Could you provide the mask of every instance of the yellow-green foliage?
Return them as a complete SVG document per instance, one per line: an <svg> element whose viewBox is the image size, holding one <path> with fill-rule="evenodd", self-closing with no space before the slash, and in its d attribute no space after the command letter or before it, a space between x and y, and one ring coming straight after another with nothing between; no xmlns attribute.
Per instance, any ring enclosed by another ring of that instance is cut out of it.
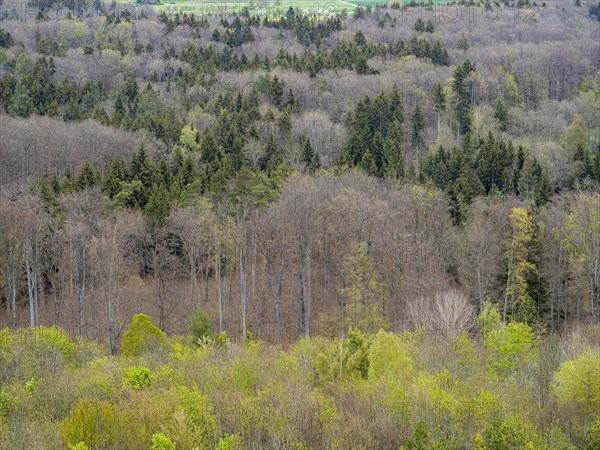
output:
<svg viewBox="0 0 600 450"><path fill-rule="evenodd" d="M243 448L242 441L241 437L237 434L230 434L232 435L227 435L219 440L219 444L215 448L215 450L238 450Z"/></svg>
<svg viewBox="0 0 600 450"><path fill-rule="evenodd" d="M543 444L542 438L537 432L531 422L521 415L517 413L506 416L501 419L493 420L487 424L484 433L485 438L488 448L502 450L506 450L518 448L523 449L528 448L541 448Z"/></svg>
<svg viewBox="0 0 600 450"><path fill-rule="evenodd" d="M122 352L123 356L131 357L138 356L146 352L155 350L165 348L167 344L164 332L157 327L153 325L150 317L144 314L135 314L128 329L123 335L122 344Z"/></svg>
<svg viewBox="0 0 600 450"><path fill-rule="evenodd" d="M67 367L72 367L78 364L77 347L70 339L65 330L59 327L38 327L30 329L20 329L10 338L0 335L0 339L4 340L13 349L8 351L6 355L2 355L2 343L0 343L0 355L7 357L5 370L11 371L12 376L18 376L29 380L33 378L57 372Z"/></svg>
<svg viewBox="0 0 600 450"><path fill-rule="evenodd" d="M4 390L0 390L0 418L4 417L8 417L11 411L15 405L15 400L12 395Z"/></svg>
<svg viewBox="0 0 600 450"><path fill-rule="evenodd" d="M0 385L6 383L12 375L12 370L16 362L16 351L14 343L14 338L8 329L0 329L0 361L3 361L0 365Z"/></svg>
<svg viewBox="0 0 600 450"><path fill-rule="evenodd" d="M89 448L85 443L81 442L75 445L69 445L68 448L70 450L89 450Z"/></svg>
<svg viewBox="0 0 600 450"><path fill-rule="evenodd" d="M178 391L178 396L186 416L188 427L193 435L197 444L201 449L213 445L217 437L217 420L214 414L214 408L207 396L197 389L189 389L185 387L181 387Z"/></svg>
<svg viewBox="0 0 600 450"><path fill-rule="evenodd" d="M176 450L176 444L171 441L168 437L161 433L155 433L152 437L152 445L150 450Z"/></svg>
<svg viewBox="0 0 600 450"><path fill-rule="evenodd" d="M600 413L600 351L589 349L588 349L572 361L566 361L555 374L552 386L554 391L563 404L567 404L575 407L580 411Z"/></svg>
<svg viewBox="0 0 600 450"><path fill-rule="evenodd" d="M193 449L324 448L487 449L554 449L597 448L600 441L600 422L596 416L598 408L599 351L595 346L557 368L536 357L536 337L528 326L521 324L500 325L493 316L484 339L463 335L445 347L422 330L399 335L382 330L372 335L350 328L347 337L338 340L315 337L300 339L286 349L256 341L224 347L198 347L190 339L174 338L170 349L157 355L145 352L139 357L110 356L98 358L87 342L66 345L60 332L43 333L43 344L35 343L31 352L23 331L3 331L4 354L15 354L14 367L4 373L10 376L0 390L0 450L16 448L40 448L90 450L115 448L154 450ZM15 371L24 368L22 355L38 351L40 347L52 348L58 363L51 373L38 372L33 377ZM544 373L542 388L552 390L545 404L541 402L538 373Z"/></svg>
<svg viewBox="0 0 600 450"><path fill-rule="evenodd" d="M398 335L381 330L373 337L369 352L369 365L368 376L370 380L382 378L388 378L392 379L409 377L413 371L413 363L409 353L408 345L400 339Z"/></svg>
<svg viewBox="0 0 600 450"><path fill-rule="evenodd" d="M70 414L61 424L61 432L63 440L66 446L75 446L82 442L92 450L114 447L118 446L123 440L124 436L123 421L121 420L119 408L117 405L108 401L92 399L82 399L75 405Z"/></svg>
<svg viewBox="0 0 600 450"><path fill-rule="evenodd" d="M489 331L484 337L485 346L492 352L490 366L492 370L500 374L504 374L511 371L519 368L526 364L534 361L537 355L537 339L529 325L521 323L514 322Z"/></svg>
<svg viewBox="0 0 600 450"><path fill-rule="evenodd" d="M137 367L130 367L126 372L123 378L122 382L123 386L127 386L132 387L136 389L142 389L149 386L152 380L152 373L148 368L143 366Z"/></svg>
<svg viewBox="0 0 600 450"><path fill-rule="evenodd" d="M348 326L354 326L364 331L375 332L381 328L387 328L388 324L386 320L387 287L380 274L376 270L374 262L368 254L366 243L357 243L344 260L343 274L344 286L339 293L346 298L346 304L344 316L344 323Z"/></svg>

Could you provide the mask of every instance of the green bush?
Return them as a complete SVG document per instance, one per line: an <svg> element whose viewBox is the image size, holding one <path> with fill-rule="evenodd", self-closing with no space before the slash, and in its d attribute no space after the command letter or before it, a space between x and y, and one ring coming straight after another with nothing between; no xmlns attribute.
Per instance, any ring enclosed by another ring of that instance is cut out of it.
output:
<svg viewBox="0 0 600 450"><path fill-rule="evenodd" d="M81 442L75 445L69 445L68 448L70 450L89 450L89 447L83 442Z"/></svg>
<svg viewBox="0 0 600 450"><path fill-rule="evenodd" d="M410 356L408 346L405 342L401 341L400 337L393 333L381 330L373 337L369 352L369 358L368 379L373 380L384 378L397 379L400 377L410 375L413 370L413 362Z"/></svg>
<svg viewBox="0 0 600 450"><path fill-rule="evenodd" d="M193 314L190 325L190 331L197 342L204 342L207 338L212 340L212 322L205 311L200 308Z"/></svg>
<svg viewBox="0 0 600 450"><path fill-rule="evenodd" d="M61 434L65 446L76 446L83 442L86 445L92 450L98 449L115 448L122 442L123 434L123 423L120 417L119 409L117 405L108 401L93 399L82 399L77 402L71 411L70 415L61 423Z"/></svg>
<svg viewBox="0 0 600 450"><path fill-rule="evenodd" d="M588 349L572 361L568 361L563 364L554 375L552 387L554 392L562 403L576 407L578 411L587 412L600 411L600 352Z"/></svg>
<svg viewBox="0 0 600 450"><path fill-rule="evenodd" d="M185 387L178 388L178 396L186 416L188 427L192 432L197 443L205 447L211 447L215 443L217 435L217 419L214 413L214 408L208 397L200 391L196 389L189 389Z"/></svg>
<svg viewBox="0 0 600 450"><path fill-rule="evenodd" d="M524 323L512 322L489 331L484 337L484 343L487 349L492 351L492 358L490 367L495 373L503 374L524 367L526 364L534 361L538 353L537 344L537 339L530 326Z"/></svg>
<svg viewBox="0 0 600 450"><path fill-rule="evenodd" d="M0 390L0 417L8 417L11 411L14 407L15 403L14 397L4 390Z"/></svg>
<svg viewBox="0 0 600 450"><path fill-rule="evenodd" d="M215 450L237 450L242 448L242 441L241 437L237 434L230 434L232 435L227 435L219 440L219 444L215 448Z"/></svg>
<svg viewBox="0 0 600 450"><path fill-rule="evenodd" d="M122 340L122 355L128 357L135 357L150 352L167 348L167 340L164 332L157 327L153 325L150 317L144 314L137 314L133 317L132 322L127 330L124 334Z"/></svg>
<svg viewBox="0 0 600 450"><path fill-rule="evenodd" d="M8 382L13 375L14 369L17 362L17 356L14 343L14 337L8 329L0 329L0 361L2 362L0 365L0 385L3 385Z"/></svg>
<svg viewBox="0 0 600 450"><path fill-rule="evenodd" d="M50 373L56 373L66 367L74 367L79 364L76 344L71 341L66 331L59 327L54 326L50 327L39 327L28 329L23 328L16 331L14 344L17 358L14 369L23 377L28 379L46 376Z"/></svg>
<svg viewBox="0 0 600 450"><path fill-rule="evenodd" d="M152 374L149 368L142 366L137 367L130 367L126 372L125 376L122 380L122 385L132 387L136 389L142 389L149 386L152 381Z"/></svg>
<svg viewBox="0 0 600 450"><path fill-rule="evenodd" d="M176 445L168 437L161 433L155 433L152 437L152 445L150 450L176 450Z"/></svg>

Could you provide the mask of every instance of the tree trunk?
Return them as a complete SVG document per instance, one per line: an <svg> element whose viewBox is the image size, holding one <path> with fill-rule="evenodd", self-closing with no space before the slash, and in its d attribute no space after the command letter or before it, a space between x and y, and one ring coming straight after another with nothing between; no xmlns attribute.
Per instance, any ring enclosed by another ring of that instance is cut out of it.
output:
<svg viewBox="0 0 600 450"><path fill-rule="evenodd" d="M310 250L308 250L303 258L303 265L300 277L302 296L303 302L304 324L304 336L310 336L311 324L311 310L310 287Z"/></svg>
<svg viewBox="0 0 600 450"><path fill-rule="evenodd" d="M34 290L35 290L31 267L28 259L26 259L26 269L28 289L29 300L30 314L30 327L36 327L35 318L35 307Z"/></svg>
<svg viewBox="0 0 600 450"><path fill-rule="evenodd" d="M12 323L13 330L17 328L17 316L16 293L16 277L13 277L10 282L11 296L10 294L11 300Z"/></svg>
<svg viewBox="0 0 600 450"><path fill-rule="evenodd" d="M189 251L190 273L191 281L192 301L192 305L195 311L198 307L199 303L199 297L197 276L197 272L196 259L192 251Z"/></svg>
<svg viewBox="0 0 600 450"><path fill-rule="evenodd" d="M246 324L247 310L247 298L246 285L244 263L244 259L242 243L242 236L240 236L239 259L239 273L240 291L241 299L242 321L242 338L246 340L247 332Z"/></svg>
<svg viewBox="0 0 600 450"><path fill-rule="evenodd" d="M215 270L217 278L218 297L219 307L219 330L221 334L224 330L224 314L223 295L221 273L221 261L220 256L221 258L220 246L217 246L217 252L215 260Z"/></svg>

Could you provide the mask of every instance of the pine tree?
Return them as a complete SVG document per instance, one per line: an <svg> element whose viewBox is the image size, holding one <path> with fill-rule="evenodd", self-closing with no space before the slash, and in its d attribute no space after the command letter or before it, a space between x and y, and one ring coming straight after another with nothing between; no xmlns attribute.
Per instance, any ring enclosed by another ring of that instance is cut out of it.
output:
<svg viewBox="0 0 600 450"><path fill-rule="evenodd" d="M420 105L417 103L413 112L411 120L411 143L413 147L419 152L423 149L424 145L424 131L426 126L424 117L421 111Z"/></svg>
<svg viewBox="0 0 600 450"><path fill-rule="evenodd" d="M418 33L423 33L421 32L425 31L425 25L421 18L418 18L415 22L414 26L414 30Z"/></svg>
<svg viewBox="0 0 600 450"><path fill-rule="evenodd" d="M87 188L94 187L96 179L96 175L90 163L86 162L83 166L76 181L75 186L77 190L83 190Z"/></svg>
<svg viewBox="0 0 600 450"><path fill-rule="evenodd" d="M168 189L163 185L157 185L152 191L144 210L148 226L151 230L155 231L164 226L170 209L170 201Z"/></svg>
<svg viewBox="0 0 600 450"><path fill-rule="evenodd" d="M535 226L533 220L529 211L523 208L512 208L509 218L512 228L512 236L508 245L508 250L506 254L508 265L507 278L503 312L503 322L507 323L507 316L510 308L514 316L517 307L518 309L523 303L527 309L530 296L528 280L530 276L530 272L537 272L537 267L531 260L531 245L534 239Z"/></svg>
<svg viewBox="0 0 600 450"><path fill-rule="evenodd" d="M400 179L404 177L404 160L402 146L402 138L401 134L397 128L393 127L390 131L385 141L383 153L384 155L385 166L384 171L387 177L388 176L395 179Z"/></svg>
<svg viewBox="0 0 600 450"><path fill-rule="evenodd" d="M72 172L71 171L70 166L66 166L65 172L60 184L60 192L63 193L71 193L74 191L73 180Z"/></svg>
<svg viewBox="0 0 600 450"><path fill-rule="evenodd" d="M358 75L367 75L372 73L367 61L367 59L364 54L361 53L357 58L355 65L355 70Z"/></svg>
<svg viewBox="0 0 600 450"><path fill-rule="evenodd" d="M599 142L594 159L593 166L594 178L599 184L600 182L600 144Z"/></svg>
<svg viewBox="0 0 600 450"><path fill-rule="evenodd" d="M283 162L282 156L275 142L273 135L269 135L264 154L263 155L259 162L259 167L265 172L269 173L277 166Z"/></svg>
<svg viewBox="0 0 600 450"><path fill-rule="evenodd" d="M7 111L13 117L21 117L25 118L30 116L34 109L33 101L30 95L29 90L25 84L20 79L16 84L14 93L8 106Z"/></svg>
<svg viewBox="0 0 600 450"><path fill-rule="evenodd" d="M292 123L291 116L288 108L282 113L277 120L277 123L279 128L281 132L284 136L289 134L291 131L292 127Z"/></svg>
<svg viewBox="0 0 600 450"><path fill-rule="evenodd" d="M284 96L284 89L283 85L279 80L277 76L275 75L272 80L270 86L270 90L269 92L272 103L279 109L283 109L284 101L283 102Z"/></svg>
<svg viewBox="0 0 600 450"><path fill-rule="evenodd" d="M314 150L311 144L309 139L305 138L304 140L303 155L303 161L308 171L313 172L321 168L320 159L318 153Z"/></svg>
<svg viewBox="0 0 600 450"><path fill-rule="evenodd" d="M458 43L457 47L462 50L466 53L470 46L469 42L465 36L463 34L458 42Z"/></svg>
<svg viewBox="0 0 600 450"><path fill-rule="evenodd" d="M385 160L384 153L384 142L381 134L378 130L374 136L370 148L370 153L372 154L376 169L376 173L375 174L379 177L383 177L384 173Z"/></svg>
<svg viewBox="0 0 600 450"><path fill-rule="evenodd" d="M439 135L441 126L441 118L443 113L446 109L446 97L442 84L436 83L433 93L433 97L434 107L438 115L437 120L437 135L439 139Z"/></svg>
<svg viewBox="0 0 600 450"><path fill-rule="evenodd" d="M119 127L122 123L126 113L124 102L122 95L118 94L115 102L113 115L112 120L113 125Z"/></svg>
<svg viewBox="0 0 600 450"><path fill-rule="evenodd" d="M374 157L369 148L364 154L360 163L361 169L365 171L367 174L375 176L378 172Z"/></svg>
<svg viewBox="0 0 600 450"><path fill-rule="evenodd" d="M453 103L454 109L458 124L458 132L463 135L471 131L471 94L467 80L469 76L475 69L472 63L468 60L467 60L458 66L454 73L452 87L454 95Z"/></svg>
<svg viewBox="0 0 600 450"><path fill-rule="evenodd" d="M358 30L355 34L353 38L353 41L357 46L362 48L367 46L367 42L365 37L362 31Z"/></svg>
<svg viewBox="0 0 600 450"><path fill-rule="evenodd" d="M508 112L504 104L500 98L495 104L494 111L494 117L499 121L500 125L499 129L504 132L508 131L507 130L508 124Z"/></svg>

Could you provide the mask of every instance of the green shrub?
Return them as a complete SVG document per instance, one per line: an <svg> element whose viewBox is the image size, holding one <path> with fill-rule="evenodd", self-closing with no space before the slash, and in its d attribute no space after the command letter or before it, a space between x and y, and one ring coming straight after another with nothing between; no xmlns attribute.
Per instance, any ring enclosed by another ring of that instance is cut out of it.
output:
<svg viewBox="0 0 600 450"><path fill-rule="evenodd" d="M89 450L89 447L83 442L79 442L78 444L74 445L69 445L68 448L70 450Z"/></svg>
<svg viewBox="0 0 600 450"><path fill-rule="evenodd" d="M600 411L600 351L595 351L588 349L572 361L568 361L563 364L554 375L552 386L553 390L561 402L575 407L580 411Z"/></svg>
<svg viewBox="0 0 600 450"><path fill-rule="evenodd" d="M41 378L50 374L59 372L66 367L76 367L79 363L77 356L77 347L70 339L66 331L59 327L54 326L50 327L23 328L15 332L13 344L15 350L13 371L17 372L13 374L27 379L36 378Z"/></svg>
<svg viewBox="0 0 600 450"><path fill-rule="evenodd" d="M190 331L197 342L204 342L207 338L212 340L212 322L205 311L200 308L193 314L190 324Z"/></svg>
<svg viewBox="0 0 600 450"><path fill-rule="evenodd" d="M88 446L91 450L118 447L123 438L123 426L120 417L119 409L117 405L108 401L93 399L83 399L78 401L72 409L70 415L61 423L61 436L66 447L79 445L83 443Z"/></svg>
<svg viewBox="0 0 600 450"><path fill-rule="evenodd" d="M133 357L142 355L142 354L160 349L165 349L167 346L167 340L164 332L157 327L153 325L150 317L144 314L135 314L129 327L123 336L122 343L122 355L128 357Z"/></svg>
<svg viewBox="0 0 600 450"><path fill-rule="evenodd" d="M237 450L242 448L242 440L239 434L232 434L230 435L226 435L219 440L219 444L215 448L215 450Z"/></svg>
<svg viewBox="0 0 600 450"><path fill-rule="evenodd" d="M351 327L348 333L348 338L343 342L344 354L344 373L351 375L355 372L359 373L362 378L367 378L369 367L369 359L368 355L370 343L364 333L358 329Z"/></svg>
<svg viewBox="0 0 600 450"><path fill-rule="evenodd" d="M484 341L486 348L492 352L491 368L495 373L503 374L522 367L528 363L534 361L537 355L537 340L529 325L522 323L514 322L507 325L503 325L488 332L484 337Z"/></svg>
<svg viewBox="0 0 600 450"><path fill-rule="evenodd" d="M196 389L191 390L185 387L178 389L178 396L186 416L188 427L192 432L198 444L208 447L212 446L216 440L217 434L217 419L214 413L214 408L208 397L200 391Z"/></svg>
<svg viewBox="0 0 600 450"><path fill-rule="evenodd" d="M176 450L176 445L168 437L161 433L155 433L152 437L152 445L150 450Z"/></svg>
<svg viewBox="0 0 600 450"><path fill-rule="evenodd" d="M15 405L15 401L12 395L4 390L0 390L0 417L8 417L11 411Z"/></svg>
<svg viewBox="0 0 600 450"><path fill-rule="evenodd" d="M532 424L527 420L522 417L513 414L500 419L491 421L486 424L484 434L485 440L489 449L506 450L518 448L523 449L541 447L542 441Z"/></svg>
<svg viewBox="0 0 600 450"><path fill-rule="evenodd" d="M152 381L152 374L149 368L142 366L137 367L130 367L126 372L125 376L122 380L122 385L132 387L138 389L142 389L149 386Z"/></svg>
<svg viewBox="0 0 600 450"><path fill-rule="evenodd" d="M17 362L17 356L14 343L14 338L10 331L6 329L0 329L0 361L2 362L0 365L0 385L3 385L8 382L13 375L14 369Z"/></svg>
<svg viewBox="0 0 600 450"><path fill-rule="evenodd" d="M413 362L410 356L408 345L404 342L395 334L381 330L373 337L369 351L369 358L368 379L373 380L383 378L394 379L411 374L413 370Z"/></svg>

